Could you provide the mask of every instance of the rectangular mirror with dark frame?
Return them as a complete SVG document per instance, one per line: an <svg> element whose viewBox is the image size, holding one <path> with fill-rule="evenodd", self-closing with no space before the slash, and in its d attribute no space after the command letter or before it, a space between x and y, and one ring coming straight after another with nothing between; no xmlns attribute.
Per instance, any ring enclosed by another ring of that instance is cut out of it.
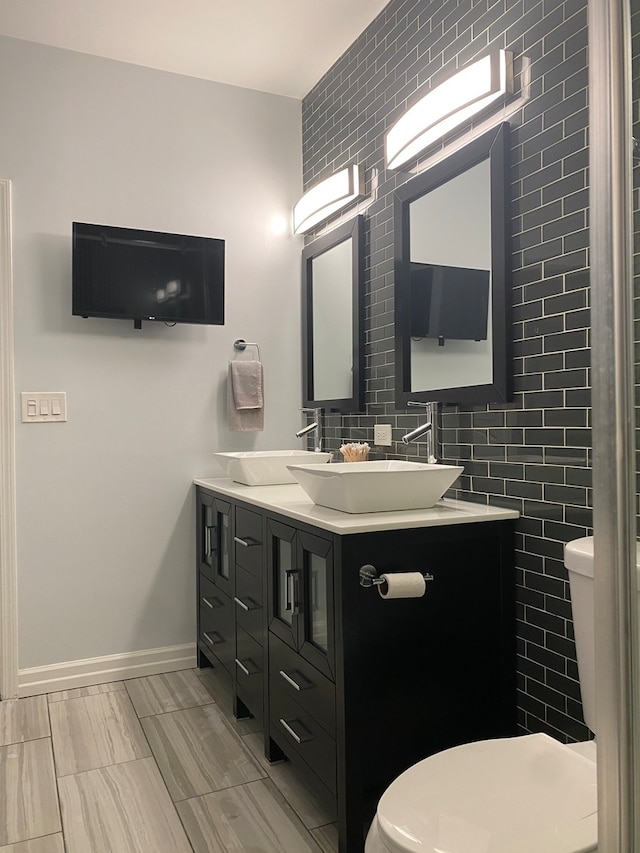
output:
<svg viewBox="0 0 640 853"><path fill-rule="evenodd" d="M509 124L504 122L397 189L394 198L396 407L405 408L410 400L468 404L507 402L511 396L511 321L509 170Z"/></svg>
<svg viewBox="0 0 640 853"><path fill-rule="evenodd" d="M303 364L303 406L338 412L355 412L364 410L363 370L364 366L363 277L363 217L358 215L307 245L302 251L302 328Z"/></svg>

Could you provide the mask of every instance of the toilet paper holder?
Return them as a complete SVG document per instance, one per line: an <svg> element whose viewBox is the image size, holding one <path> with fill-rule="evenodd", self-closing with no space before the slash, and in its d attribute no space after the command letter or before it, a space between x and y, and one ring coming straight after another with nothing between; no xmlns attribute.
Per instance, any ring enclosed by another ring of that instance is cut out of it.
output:
<svg viewBox="0 0 640 853"><path fill-rule="evenodd" d="M378 571L375 566L368 564L360 566L359 573L359 582L362 587L367 588L374 586L378 586L386 582L383 578L378 576ZM434 580L434 576L428 573L422 573L425 581L426 582Z"/></svg>

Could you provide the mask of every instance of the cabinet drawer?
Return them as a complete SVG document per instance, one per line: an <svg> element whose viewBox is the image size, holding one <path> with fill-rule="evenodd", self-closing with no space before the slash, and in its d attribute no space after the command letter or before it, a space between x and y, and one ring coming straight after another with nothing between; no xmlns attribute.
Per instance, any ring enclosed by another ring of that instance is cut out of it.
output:
<svg viewBox="0 0 640 853"><path fill-rule="evenodd" d="M332 794L336 794L336 743L319 724L316 720L303 709L281 689L279 681L270 678L270 735L281 745L285 752L294 752L301 757Z"/></svg>
<svg viewBox="0 0 640 853"><path fill-rule="evenodd" d="M206 611L212 611L217 610L225 606L226 602L227 596L218 589L205 575L201 573L199 579L199 603L200 609Z"/></svg>
<svg viewBox="0 0 640 853"><path fill-rule="evenodd" d="M216 657L222 665L232 673L234 668L234 659L235 641L233 601L214 587L215 597L205 594L206 598L213 603L212 607L202 604L202 591L203 585L201 579L201 601L199 613L199 641L205 645Z"/></svg>
<svg viewBox="0 0 640 853"><path fill-rule="evenodd" d="M270 675L281 691L295 701L309 714L316 719L331 737L335 737L336 720L335 707L335 685L292 649L273 634L269 634Z"/></svg>
<svg viewBox="0 0 640 853"><path fill-rule="evenodd" d="M234 544L236 565L242 566L258 577L262 577L262 518L260 514L245 509L237 506L235 516L235 533Z"/></svg>
<svg viewBox="0 0 640 853"><path fill-rule="evenodd" d="M264 684L264 671L265 659L263 647L259 644L248 634L240 628L236 626L236 653L235 662L237 693L252 713L261 722L263 718Z"/></svg>
<svg viewBox="0 0 640 853"><path fill-rule="evenodd" d="M255 576L242 568L236 567L236 594L234 601L236 608L236 623L259 643L263 646L264 634L264 613L262 603L262 579Z"/></svg>

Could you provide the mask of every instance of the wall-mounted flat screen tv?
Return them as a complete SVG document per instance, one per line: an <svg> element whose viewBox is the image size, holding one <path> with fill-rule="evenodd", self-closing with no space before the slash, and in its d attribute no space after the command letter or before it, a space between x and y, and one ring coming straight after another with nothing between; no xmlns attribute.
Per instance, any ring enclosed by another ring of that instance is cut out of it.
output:
<svg viewBox="0 0 640 853"><path fill-rule="evenodd" d="M84 317L131 319L139 329L142 321L162 321L168 323L224 324L225 262L223 239L201 237L75 222L72 229L72 314Z"/></svg>
<svg viewBox="0 0 640 853"><path fill-rule="evenodd" d="M490 272L486 270L435 265L411 262L410 267L411 297L411 337L416 338L437 338L440 345L444 345L446 339L481 341L487 338L490 283Z"/></svg>

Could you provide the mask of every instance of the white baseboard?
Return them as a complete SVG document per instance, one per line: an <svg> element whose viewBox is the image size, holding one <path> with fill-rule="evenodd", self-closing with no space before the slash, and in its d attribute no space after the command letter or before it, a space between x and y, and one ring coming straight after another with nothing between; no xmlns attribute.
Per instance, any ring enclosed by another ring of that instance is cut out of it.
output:
<svg viewBox="0 0 640 853"><path fill-rule="evenodd" d="M102 683L163 673L195 667L197 659L195 642L179 645L66 662L19 670L18 675L18 696L22 698L27 696L89 686Z"/></svg>

